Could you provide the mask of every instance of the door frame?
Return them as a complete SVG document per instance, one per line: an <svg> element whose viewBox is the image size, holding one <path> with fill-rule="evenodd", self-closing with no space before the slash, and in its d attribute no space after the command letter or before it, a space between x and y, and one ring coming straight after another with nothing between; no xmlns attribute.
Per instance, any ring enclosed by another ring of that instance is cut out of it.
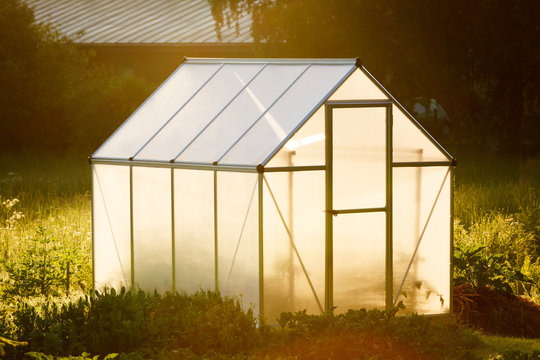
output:
<svg viewBox="0 0 540 360"><path fill-rule="evenodd" d="M393 213L392 209L393 185L392 173L393 151L393 135L392 131L393 121L392 108L393 100L348 100L346 101L326 101L325 106L325 308L325 312L332 312L334 307L333 300L333 217L340 214L351 213L385 212L386 216L385 249L385 304L387 310L391 310L393 306L393 236L392 229ZM339 108L375 108L385 108L385 129L386 133L385 140L386 155L385 160L385 176L386 180L385 207L381 208L368 208L337 210L333 208L333 110Z"/></svg>

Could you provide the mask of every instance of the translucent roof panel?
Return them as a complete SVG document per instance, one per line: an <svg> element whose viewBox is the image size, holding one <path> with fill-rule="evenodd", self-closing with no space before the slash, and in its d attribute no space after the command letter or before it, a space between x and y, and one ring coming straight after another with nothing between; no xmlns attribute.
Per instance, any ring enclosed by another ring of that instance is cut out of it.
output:
<svg viewBox="0 0 540 360"><path fill-rule="evenodd" d="M240 94L223 110L177 159L179 161L212 163L217 160L264 114L307 69L309 65L283 65L275 64L267 66L251 83L247 84Z"/></svg>
<svg viewBox="0 0 540 360"><path fill-rule="evenodd" d="M226 164L253 165L262 163L281 147L282 143L316 110L355 67L354 64L345 65L312 64L303 74L253 126L218 162Z"/></svg>
<svg viewBox="0 0 540 360"><path fill-rule="evenodd" d="M192 64L189 68L181 66L161 85L95 153L93 157L106 158L128 158L132 156L185 104L189 101L193 94L211 78L222 65L218 64Z"/></svg>
<svg viewBox="0 0 540 360"><path fill-rule="evenodd" d="M264 68L264 64L225 64L190 100L151 140L134 158L138 160L147 160L168 161L177 157L179 153L195 139L215 117L219 115L228 105L260 71ZM185 64L185 68L190 69L195 64Z"/></svg>

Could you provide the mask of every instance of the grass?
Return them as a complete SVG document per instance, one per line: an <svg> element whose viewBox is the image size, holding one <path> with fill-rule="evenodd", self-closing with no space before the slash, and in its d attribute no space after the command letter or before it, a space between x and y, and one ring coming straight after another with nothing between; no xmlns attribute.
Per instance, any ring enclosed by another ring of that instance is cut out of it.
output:
<svg viewBox="0 0 540 360"><path fill-rule="evenodd" d="M42 237L39 233L40 229L45 229L52 242L51 246L59 248L51 255L60 256L76 256L86 260L91 259L91 207L90 168L83 157L68 156L20 154L13 156L4 155L0 160L0 261L16 262L26 257L35 245L35 239ZM75 274L73 288L86 292L91 286L91 261L83 261L83 268ZM4 278L6 273L0 273Z"/></svg>
<svg viewBox="0 0 540 360"><path fill-rule="evenodd" d="M507 337L484 335L486 334L476 333L481 341L481 345L473 350L472 354L481 359L497 359L497 356L501 356L505 353L519 351L525 353L530 354L536 351L540 353L540 339L531 339Z"/></svg>

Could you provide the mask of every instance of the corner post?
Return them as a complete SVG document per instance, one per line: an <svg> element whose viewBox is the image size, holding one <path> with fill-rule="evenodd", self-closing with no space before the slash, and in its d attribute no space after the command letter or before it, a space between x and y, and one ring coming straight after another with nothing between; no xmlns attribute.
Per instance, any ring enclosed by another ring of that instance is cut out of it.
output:
<svg viewBox="0 0 540 360"><path fill-rule="evenodd" d="M456 164L454 160L450 170L450 220L450 237L449 241L450 245L450 267L449 272L450 276L449 283L450 288L449 291L449 310L450 314L453 314L454 303L453 300L453 259L454 237L454 230L453 226L454 220L454 172Z"/></svg>
<svg viewBox="0 0 540 360"><path fill-rule="evenodd" d="M219 284L218 275L219 275L218 268L218 212L217 207L218 195L217 190L218 192L217 183L217 170L213 170L213 199L214 231L214 265L215 287L215 292L218 293L220 292L219 288Z"/></svg>
<svg viewBox="0 0 540 360"><path fill-rule="evenodd" d="M259 315L260 323L264 323L264 257L263 224L263 187L264 167L260 165L257 167L258 173L258 254L259 276Z"/></svg>
<svg viewBox="0 0 540 360"><path fill-rule="evenodd" d="M92 237L92 296L95 292L95 284L96 280L95 273L95 219L94 221L95 216L94 209L95 203L94 199L95 189L94 176L95 170L95 166L91 162L91 157L89 157L89 163L91 167L91 186L92 190L91 201L91 215Z"/></svg>
<svg viewBox="0 0 540 360"><path fill-rule="evenodd" d="M131 277L130 282L131 280L130 288L134 289L135 285L134 259L134 221L133 198L133 167L134 166L130 165L129 170L129 187L130 221L130 253Z"/></svg>
<svg viewBox="0 0 540 360"><path fill-rule="evenodd" d="M172 250L172 289L173 295L176 291L176 274L175 253L176 249L175 248L175 193L174 188L175 190L174 181L174 168L171 168L171 175L170 179L171 183L171 236L172 244L171 242Z"/></svg>
<svg viewBox="0 0 540 360"><path fill-rule="evenodd" d="M393 205L393 170L392 166L393 156L393 132L392 134L393 125L392 104L386 106L386 225L385 248L385 298L386 310L390 311L393 307Z"/></svg>
<svg viewBox="0 0 540 360"><path fill-rule="evenodd" d="M325 312L331 311L333 307L333 220L332 216L333 204L333 121L333 108L325 104L325 164L326 168L325 173L325 304L324 308Z"/></svg>

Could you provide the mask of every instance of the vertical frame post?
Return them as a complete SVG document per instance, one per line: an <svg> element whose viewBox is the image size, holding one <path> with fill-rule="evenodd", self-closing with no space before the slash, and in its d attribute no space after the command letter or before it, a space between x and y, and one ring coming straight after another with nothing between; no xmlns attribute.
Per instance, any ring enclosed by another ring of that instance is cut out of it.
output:
<svg viewBox="0 0 540 360"><path fill-rule="evenodd" d="M172 252L172 289L173 295L176 291L176 280L175 251L175 193L174 188L175 190L174 181L174 168L171 168L171 179L170 177L171 185L171 236L172 244L171 242L172 248L171 246Z"/></svg>
<svg viewBox="0 0 540 360"><path fill-rule="evenodd" d="M385 302L387 310L391 310L393 306L393 205L393 170L392 166L393 156L393 135L392 130L393 126L392 105L388 105L386 108L386 215L385 254Z"/></svg>
<svg viewBox="0 0 540 360"><path fill-rule="evenodd" d="M218 215L217 200L218 202L217 195L217 170L214 170L213 188L214 208L214 265L215 287L215 292L220 293L219 287L218 272Z"/></svg>
<svg viewBox="0 0 540 360"><path fill-rule="evenodd" d="M325 105L325 164L326 168L325 175L325 306L324 308L326 312L332 311L333 305L333 220L332 216L333 204L333 107Z"/></svg>
<svg viewBox="0 0 540 360"><path fill-rule="evenodd" d="M264 321L264 253L263 230L263 173L259 171L258 176L258 251L259 273L259 314L260 322L263 323Z"/></svg>
<svg viewBox="0 0 540 360"><path fill-rule="evenodd" d="M133 166L129 166L129 188L130 210L130 253L131 277L130 281L131 281L130 287L134 290L135 284L134 258L134 221L133 198Z"/></svg>
<svg viewBox="0 0 540 360"><path fill-rule="evenodd" d="M94 217L95 219L94 206L95 206L94 202L95 186L94 181L95 165L91 164L91 184L92 190L91 205L92 237L92 295L95 291L95 284L96 280L95 273L95 222Z"/></svg>
<svg viewBox="0 0 540 360"><path fill-rule="evenodd" d="M449 218L450 224L450 237L449 241L450 249L450 262L449 297L449 310L450 314L453 314L453 273L454 269L453 264L453 252L454 230L453 226L454 218L454 166L450 166L450 171L450 220Z"/></svg>

